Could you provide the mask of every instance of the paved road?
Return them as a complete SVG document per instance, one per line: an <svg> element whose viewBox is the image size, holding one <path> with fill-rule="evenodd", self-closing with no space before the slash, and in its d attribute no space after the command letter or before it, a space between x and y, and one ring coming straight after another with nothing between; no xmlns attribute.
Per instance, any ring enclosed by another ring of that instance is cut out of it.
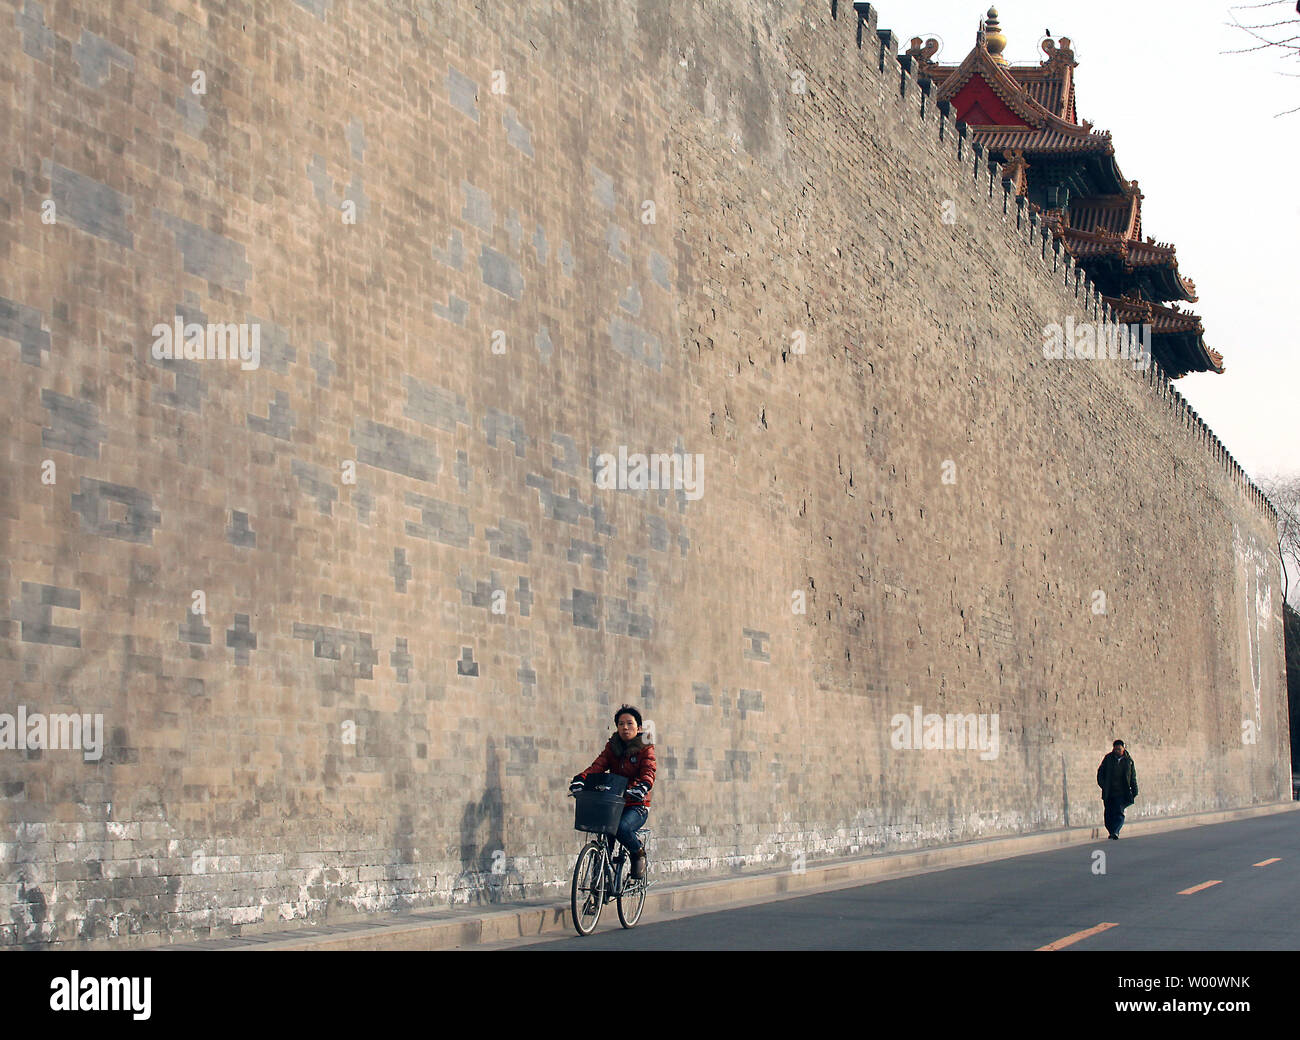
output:
<svg viewBox="0 0 1300 1040"><path fill-rule="evenodd" d="M526 940L494 944L489 948L681 950L1033 950L1055 943L1072 950L1298 950L1300 939L1300 814L1289 813L1145 836L1133 836L890 881L720 911L645 918L633 932L620 928L613 903L608 905L595 935L546 941ZM1105 874L1097 873L1097 851L1104 854ZM1111 926L1072 940L1102 925Z"/></svg>

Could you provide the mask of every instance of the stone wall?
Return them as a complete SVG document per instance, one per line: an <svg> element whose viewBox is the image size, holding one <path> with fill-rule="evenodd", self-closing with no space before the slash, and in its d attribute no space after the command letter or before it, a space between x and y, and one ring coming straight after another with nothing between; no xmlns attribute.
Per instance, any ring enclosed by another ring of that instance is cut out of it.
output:
<svg viewBox="0 0 1300 1040"><path fill-rule="evenodd" d="M86 714L80 749L0 749L0 945L144 945L386 911L559 894L578 848L566 781L599 751L619 703L638 703L655 729L660 768L650 823L656 877L670 880L1101 821L1094 770L1117 733L1130 743L1140 775L1139 817L1274 802L1289 796L1279 568L1272 512L1163 376L1123 361L1045 360L1045 325L1105 320L1096 300L897 61L870 8L823 2L332 3L60 4L5 0L0 257L0 714ZM625 450L694 462L685 487L610 488L605 457ZM985 722L981 747L910 749L904 723L917 711ZM231 349L243 331L246 359L164 357L177 316Z"/></svg>

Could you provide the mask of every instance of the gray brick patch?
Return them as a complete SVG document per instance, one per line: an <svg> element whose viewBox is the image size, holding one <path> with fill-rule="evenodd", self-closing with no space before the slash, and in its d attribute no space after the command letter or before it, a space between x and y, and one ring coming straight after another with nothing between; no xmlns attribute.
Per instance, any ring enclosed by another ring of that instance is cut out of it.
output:
<svg viewBox="0 0 1300 1040"><path fill-rule="evenodd" d="M208 115L199 96L195 96L191 91L186 90L176 99L176 109L182 120L183 127L186 133L195 138L200 138L207 125Z"/></svg>
<svg viewBox="0 0 1300 1040"><path fill-rule="evenodd" d="M745 718L747 712L764 712L764 705L762 692L758 690L742 689L738 693L737 706L741 719Z"/></svg>
<svg viewBox="0 0 1300 1040"><path fill-rule="evenodd" d="M713 705L713 699L709 684L705 683L693 683L692 688L694 696L694 703L702 705Z"/></svg>
<svg viewBox="0 0 1300 1040"><path fill-rule="evenodd" d="M667 291L671 290L670 271L669 263L666 257L656 251L652 250L650 254L649 270L653 281L663 289Z"/></svg>
<svg viewBox="0 0 1300 1040"><path fill-rule="evenodd" d="M42 362L42 355L50 352L50 333L43 328L43 316L40 311L0 296L0 339L11 340L19 345L22 363L40 366Z"/></svg>
<svg viewBox="0 0 1300 1040"><path fill-rule="evenodd" d="M653 708L657 694L652 682L652 678L650 673L645 673L643 677L643 681L640 693L641 704L643 709L648 711Z"/></svg>
<svg viewBox="0 0 1300 1040"><path fill-rule="evenodd" d="M488 528L485 532L491 555L516 562L528 563L532 545L528 535L528 529L525 524L502 517L498 528Z"/></svg>
<svg viewBox="0 0 1300 1040"><path fill-rule="evenodd" d="M432 307L435 315L453 324L463 327L468 311L468 303L454 294L449 294L447 306L434 303Z"/></svg>
<svg viewBox="0 0 1300 1040"><path fill-rule="evenodd" d="M358 447L358 461L382 469L426 482L436 482L441 465L434 442L369 420L361 420L352 433L352 443Z"/></svg>
<svg viewBox="0 0 1300 1040"><path fill-rule="evenodd" d="M211 645L211 627L207 625L203 614L196 613L191 609L185 609L185 623L178 626L178 639L182 642L195 645Z"/></svg>
<svg viewBox="0 0 1300 1040"><path fill-rule="evenodd" d="M21 12L16 12L15 19L17 27L22 37L22 50L29 56L43 62L49 63L50 51L56 40L55 34L45 25L42 5L31 0L25 0Z"/></svg>
<svg viewBox="0 0 1300 1040"><path fill-rule="evenodd" d="M662 371L663 355L658 337L617 315L610 318L609 333L612 347L617 353L642 363L656 371Z"/></svg>
<svg viewBox="0 0 1300 1040"><path fill-rule="evenodd" d="M297 351L291 344L288 330L271 321L260 319L250 314L246 319L250 326L255 325L259 326L259 364L261 368L269 368L279 374L286 374L289 366L296 360Z"/></svg>
<svg viewBox="0 0 1300 1040"><path fill-rule="evenodd" d="M319 625L311 625L295 622L293 628L293 639L310 639L313 643L313 654L315 658L342 661L342 648L351 649L354 669L352 678L373 679L373 667L378 661L378 654L374 648L371 634Z"/></svg>
<svg viewBox="0 0 1300 1040"><path fill-rule="evenodd" d="M407 401L403 414L407 417L448 432L454 432L457 424L469 426L471 422L464 397L406 374L402 380L407 392Z"/></svg>
<svg viewBox="0 0 1300 1040"><path fill-rule="evenodd" d="M291 464L291 471L303 492L316 500L319 512L324 515L332 515L332 505L338 498L338 491L332 482L331 475L328 471L299 459L292 459Z"/></svg>
<svg viewBox="0 0 1300 1040"><path fill-rule="evenodd" d="M569 600L561 602L561 608L572 615L574 626L600 630L600 610L599 595L575 587Z"/></svg>
<svg viewBox="0 0 1300 1040"><path fill-rule="evenodd" d="M161 514L152 508L152 499L148 493L132 487L103 482L86 477L81 477L81 493L71 495L71 509L82 517L82 529L101 536L142 544L152 544L152 531L161 525Z"/></svg>
<svg viewBox="0 0 1300 1040"><path fill-rule="evenodd" d="M431 253L434 260L457 271L463 270L464 252L463 238L459 229L453 229L449 234L445 248L440 249L436 244L431 247Z"/></svg>
<svg viewBox="0 0 1300 1040"><path fill-rule="evenodd" d="M529 579L521 576L518 580L518 587L516 597L517 602L519 606L519 612L521 616L531 616L531 607L534 597L530 585Z"/></svg>
<svg viewBox="0 0 1300 1040"><path fill-rule="evenodd" d="M479 260L484 284L517 301L523 296L524 280L518 264L503 254L485 245L481 249Z"/></svg>
<svg viewBox="0 0 1300 1040"><path fill-rule="evenodd" d="M475 677L479 677L479 664L473 660L473 651L471 647L462 647L462 653L461 657L457 662L457 673L462 676Z"/></svg>
<svg viewBox="0 0 1300 1040"><path fill-rule="evenodd" d="M516 110L511 107L506 107L502 120L508 143L530 158L534 158L534 153L529 130L518 120Z"/></svg>
<svg viewBox="0 0 1300 1040"><path fill-rule="evenodd" d="M562 449L562 456L553 456L552 461L553 468L577 477L579 471L580 457L575 441L570 437L562 433L552 432L551 442Z"/></svg>
<svg viewBox="0 0 1300 1040"><path fill-rule="evenodd" d="M274 401L268 405L268 418L262 418L252 414L246 414L246 424L250 430L268 435L281 440L290 441L295 417L289 406L289 397L286 392L276 390Z"/></svg>
<svg viewBox="0 0 1300 1040"><path fill-rule="evenodd" d="M462 605L491 611L493 594L498 591L503 591L499 575L493 570L488 581L477 580L462 568L458 574L456 584L462 595Z"/></svg>
<svg viewBox="0 0 1300 1040"><path fill-rule="evenodd" d="M575 524L592 514L592 509L578 499L576 490L570 490L567 497L555 494L551 480L531 473L526 476L526 485L538 489L539 499L545 514L549 518Z"/></svg>
<svg viewBox="0 0 1300 1040"><path fill-rule="evenodd" d="M420 509L422 520L418 523L406 521L406 533L410 536L463 548L467 547L474 530L473 526L469 521L467 508L432 498L408 492L406 496L407 505Z"/></svg>
<svg viewBox="0 0 1300 1040"><path fill-rule="evenodd" d="M771 658L766 644L770 641L770 633L762 631L744 628L743 633L744 644L743 655L746 660L754 660L764 662L770 662Z"/></svg>
<svg viewBox="0 0 1300 1040"><path fill-rule="evenodd" d="M243 548L255 548L257 540L256 533L250 529L248 513L236 510L231 510L231 523L226 530L226 537L231 544Z"/></svg>
<svg viewBox="0 0 1300 1040"><path fill-rule="evenodd" d="M395 649L389 653L390 666L395 670L398 682L405 684L410 682L410 669L414 661L408 651L408 639L399 637L395 639Z"/></svg>
<svg viewBox="0 0 1300 1040"><path fill-rule="evenodd" d="M226 631L226 647L234 650L236 663L241 666L247 666L250 660L250 652L257 649L257 636L251 631L249 615L236 613L234 617L234 625Z"/></svg>
<svg viewBox="0 0 1300 1040"><path fill-rule="evenodd" d="M627 246L628 236L623 229L610 222L606 230L606 244L609 255L619 262L625 264L630 264L630 257L627 252Z"/></svg>
<svg viewBox="0 0 1300 1040"><path fill-rule="evenodd" d="M483 420L484 433L490 447L498 447L498 436L513 442L516 457L524 457L529 441L522 420L494 408L489 408Z"/></svg>
<svg viewBox="0 0 1300 1040"><path fill-rule="evenodd" d="M58 608L80 611L81 596L79 590L23 581L21 585L20 599L13 601L11 608L11 617L20 623L20 640L26 642L81 648L79 628L53 625L53 609Z"/></svg>
<svg viewBox="0 0 1300 1040"><path fill-rule="evenodd" d="M634 608L628 600L610 597L607 602L606 630L612 634L626 635L634 638L649 639L653 633L653 621L647 610Z"/></svg>
<svg viewBox="0 0 1300 1040"><path fill-rule="evenodd" d="M297 5L312 14L320 20L324 22L326 13L332 5L332 0L293 0Z"/></svg>
<svg viewBox="0 0 1300 1040"><path fill-rule="evenodd" d="M476 83L449 64L446 82L449 102L457 109L477 123L479 119L477 104L478 89Z"/></svg>
<svg viewBox="0 0 1300 1040"><path fill-rule="evenodd" d="M129 71L134 69L134 59L132 55L84 28L74 52L74 58L79 69L82 82L90 87L99 88L108 80L110 73L110 65L114 64Z"/></svg>
<svg viewBox="0 0 1300 1040"><path fill-rule="evenodd" d="M593 181L593 197L601 205L608 209L614 209L616 204L613 177L596 167L592 165L591 170Z"/></svg>
<svg viewBox="0 0 1300 1040"><path fill-rule="evenodd" d="M539 759L534 736L507 736L508 760L506 770L506 775L523 776L529 776L534 775Z"/></svg>
<svg viewBox="0 0 1300 1040"><path fill-rule="evenodd" d="M349 121L344 133L350 149L353 160L359 163L363 161L365 148L364 129L362 121L353 116Z"/></svg>
<svg viewBox="0 0 1300 1040"><path fill-rule="evenodd" d="M565 239L561 244L561 248L558 255L562 271L565 276L572 278L573 276L576 264L569 242Z"/></svg>
<svg viewBox="0 0 1300 1040"><path fill-rule="evenodd" d="M393 561L389 569L394 578L396 591L400 593L407 593L407 583L413 572L407 561L405 548L395 547Z"/></svg>
<svg viewBox="0 0 1300 1040"><path fill-rule="evenodd" d="M554 350L554 346L547 326L541 326L536 334L534 342L543 363L549 365L550 359Z"/></svg>
<svg viewBox="0 0 1300 1040"><path fill-rule="evenodd" d="M133 208L132 200L99 181L66 168L56 163L48 163L52 199L55 203L56 220L60 223L67 223L83 231L129 249L133 248L133 235L127 228L126 221Z"/></svg>
<svg viewBox="0 0 1300 1040"><path fill-rule="evenodd" d="M316 374L317 385L323 388L329 388L333 377L337 371L337 367L331 356L330 345L323 342L317 342L314 349L309 358L309 362Z"/></svg>
<svg viewBox="0 0 1300 1040"><path fill-rule="evenodd" d="M41 389L41 403L50 414L50 426L42 429L42 446L56 450L63 451L82 457L99 460L100 446L108 437L108 429L99 421L98 408L93 402L70 398L47 389Z"/></svg>
<svg viewBox="0 0 1300 1040"><path fill-rule="evenodd" d="M156 215L164 225L173 231L177 248L182 254L184 270L213 284L242 293L253 270L246 260L244 245L157 209Z"/></svg>
<svg viewBox="0 0 1300 1040"><path fill-rule="evenodd" d="M490 235L494 226L494 216L489 194L462 179L461 188L465 198L465 203L460 216L471 224Z"/></svg>
<svg viewBox="0 0 1300 1040"><path fill-rule="evenodd" d="M351 503L356 512L358 521L363 524L369 525L374 505L374 498L366 491L359 487L351 494Z"/></svg>
<svg viewBox="0 0 1300 1040"><path fill-rule="evenodd" d="M582 564L584 557L590 557L594 568L602 571L607 570L607 566L604 548L596 544L575 538L570 538L570 547L567 554L568 562Z"/></svg>
<svg viewBox="0 0 1300 1040"><path fill-rule="evenodd" d="M538 223L532 241L537 257L539 266L545 266L549 251L549 247L542 224Z"/></svg>
<svg viewBox="0 0 1300 1040"><path fill-rule="evenodd" d="M643 303L641 295L637 286L634 282L633 284L629 285L624 295L619 299L619 306L634 317L639 316Z"/></svg>
<svg viewBox="0 0 1300 1040"><path fill-rule="evenodd" d="M337 205L337 197L334 190L333 182L328 173L324 158L317 154L313 154L313 158L307 166L307 176L313 187L314 194L319 202L332 207Z"/></svg>
<svg viewBox="0 0 1300 1040"><path fill-rule="evenodd" d="M519 252L522 243L523 229L517 210L512 208L508 212L505 225L512 252Z"/></svg>
<svg viewBox="0 0 1300 1040"><path fill-rule="evenodd" d="M459 489L463 493L468 491L473 471L468 462L467 452L458 449L456 462L454 469Z"/></svg>

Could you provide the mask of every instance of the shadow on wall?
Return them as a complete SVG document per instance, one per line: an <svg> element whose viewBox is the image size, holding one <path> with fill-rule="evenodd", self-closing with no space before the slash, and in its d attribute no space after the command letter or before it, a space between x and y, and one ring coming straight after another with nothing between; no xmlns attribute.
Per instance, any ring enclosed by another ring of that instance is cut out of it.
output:
<svg viewBox="0 0 1300 1040"><path fill-rule="evenodd" d="M523 901L525 897L524 882L512 859L507 857L504 845L504 814L501 760L494 741L490 737L486 744L486 776L483 794L478 800L467 803L462 816L460 851L462 869L448 896L452 904L480 905ZM485 840L479 840L482 833Z"/></svg>

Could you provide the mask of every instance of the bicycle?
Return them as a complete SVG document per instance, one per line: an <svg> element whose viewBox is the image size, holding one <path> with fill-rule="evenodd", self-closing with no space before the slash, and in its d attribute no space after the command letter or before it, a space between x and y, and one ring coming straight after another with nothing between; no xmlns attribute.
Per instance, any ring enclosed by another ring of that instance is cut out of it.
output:
<svg viewBox="0 0 1300 1040"><path fill-rule="evenodd" d="M634 927L641 918L649 885L647 860L647 876L640 879L624 878L623 870L627 863L626 850L621 848L617 856L612 856L612 847L622 806L622 787L626 786L625 778L605 774L588 779L597 781L580 794L604 795L594 817L581 802L575 815L575 828L594 835L578 854L571 883L571 910L574 927L580 936L590 935L598 924L604 905L615 899L620 923L626 930Z"/></svg>

